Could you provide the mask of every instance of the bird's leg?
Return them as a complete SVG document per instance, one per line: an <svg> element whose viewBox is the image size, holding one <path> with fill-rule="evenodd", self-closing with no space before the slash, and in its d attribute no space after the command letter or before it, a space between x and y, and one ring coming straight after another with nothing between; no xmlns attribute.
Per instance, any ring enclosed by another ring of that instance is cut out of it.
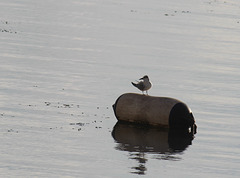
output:
<svg viewBox="0 0 240 178"><path fill-rule="evenodd" d="M146 93L148 96L148 91L146 89Z"/></svg>

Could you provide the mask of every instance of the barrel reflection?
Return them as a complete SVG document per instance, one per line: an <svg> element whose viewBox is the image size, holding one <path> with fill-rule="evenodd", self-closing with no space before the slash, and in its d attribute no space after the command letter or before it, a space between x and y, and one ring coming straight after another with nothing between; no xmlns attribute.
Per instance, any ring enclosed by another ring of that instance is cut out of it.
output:
<svg viewBox="0 0 240 178"><path fill-rule="evenodd" d="M151 153L154 154L154 158L158 159L171 160L173 161L180 160L179 153L182 153L188 146L192 144L192 140L195 139L193 135L187 131L180 131L156 128L143 126L144 125L137 125L125 123L118 122L114 127L112 132L112 136L117 143L115 149L122 151L129 151L129 159L133 159L138 161L138 165L136 167L132 167L133 171L130 172L137 174L143 174L147 171L146 164L147 160L145 154Z"/></svg>

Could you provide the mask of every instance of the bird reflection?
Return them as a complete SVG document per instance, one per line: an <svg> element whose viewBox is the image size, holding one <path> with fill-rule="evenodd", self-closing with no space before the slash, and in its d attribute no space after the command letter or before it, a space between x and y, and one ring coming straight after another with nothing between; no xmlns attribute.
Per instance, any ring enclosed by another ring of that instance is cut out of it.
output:
<svg viewBox="0 0 240 178"><path fill-rule="evenodd" d="M135 125L127 123L122 123L118 122L114 127L112 132L112 136L117 144L115 148L121 151L129 151L129 158L137 161L138 165L132 168L131 173L143 175L147 172L146 162L149 160L145 156L150 153L153 154L154 159L176 161L181 160L181 157L178 155L183 152L188 146L192 144L192 141L194 137L193 134L186 131L174 131L166 129L153 128L140 125Z"/></svg>

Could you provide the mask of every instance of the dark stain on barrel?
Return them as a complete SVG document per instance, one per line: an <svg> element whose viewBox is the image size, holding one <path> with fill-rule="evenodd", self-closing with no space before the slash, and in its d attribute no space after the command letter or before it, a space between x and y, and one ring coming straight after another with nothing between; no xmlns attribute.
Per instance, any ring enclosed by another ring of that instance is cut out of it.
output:
<svg viewBox="0 0 240 178"><path fill-rule="evenodd" d="M179 129L186 129L186 130L190 128L192 129L195 124L195 121L191 111L189 109L186 104L182 103L176 103L171 110L169 117L169 126L170 128Z"/></svg>

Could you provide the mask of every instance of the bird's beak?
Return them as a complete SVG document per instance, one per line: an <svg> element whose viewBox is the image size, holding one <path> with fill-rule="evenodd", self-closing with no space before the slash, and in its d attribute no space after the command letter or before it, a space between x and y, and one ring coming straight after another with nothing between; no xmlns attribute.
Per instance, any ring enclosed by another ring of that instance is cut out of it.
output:
<svg viewBox="0 0 240 178"><path fill-rule="evenodd" d="M141 80L143 80L143 78L138 79Z"/></svg>

